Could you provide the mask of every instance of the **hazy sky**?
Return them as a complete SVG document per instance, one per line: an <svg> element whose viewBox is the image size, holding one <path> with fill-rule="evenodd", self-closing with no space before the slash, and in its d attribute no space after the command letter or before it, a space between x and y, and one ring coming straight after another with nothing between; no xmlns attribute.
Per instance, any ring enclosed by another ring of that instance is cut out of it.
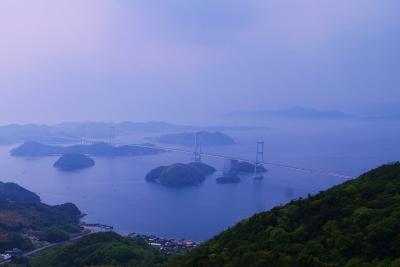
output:
<svg viewBox="0 0 400 267"><path fill-rule="evenodd" d="M186 122L197 122L228 111L243 109L273 109L301 105L325 109L335 108L349 110L378 105L400 102L400 1L396 0L210 0L23 0L0 0L0 123L15 122L53 122L71 120L130 120L134 121L163 120Z"/></svg>

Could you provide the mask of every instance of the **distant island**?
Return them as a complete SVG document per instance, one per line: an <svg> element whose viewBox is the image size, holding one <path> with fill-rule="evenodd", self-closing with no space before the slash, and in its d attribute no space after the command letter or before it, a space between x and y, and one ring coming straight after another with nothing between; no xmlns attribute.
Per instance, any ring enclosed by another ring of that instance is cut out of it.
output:
<svg viewBox="0 0 400 267"><path fill-rule="evenodd" d="M150 171L145 177L146 181L158 183L163 185L172 186L190 186L199 184L205 180L206 176L210 175L217 170L211 166L207 165L203 163L194 163L184 164L178 163L167 166L158 167Z"/></svg>
<svg viewBox="0 0 400 267"><path fill-rule="evenodd" d="M165 151L156 147L144 147L132 145L115 146L105 143L100 142L98 143L87 145L59 146L55 146L43 144L36 142L25 142L25 143L16 148L12 149L9 153L13 156L24 157L35 157L50 156L68 154L84 154L94 156L130 156L149 155L153 155L163 152ZM148 144L145 146L149 146Z"/></svg>
<svg viewBox="0 0 400 267"><path fill-rule="evenodd" d="M245 131L249 130L260 129L259 127L239 126L205 126L205 127L189 125L178 125L160 121L138 122L128 122L111 123L113 122L67 122L55 125L29 124L9 124L0 126L0 144L13 144L32 141L48 144L74 144L78 142L82 139L87 139L88 135L92 138L105 140L109 138L111 133L115 133L116 136L125 136L137 133L162 133L200 131L208 130L209 131L222 131L226 130L235 131Z"/></svg>
<svg viewBox="0 0 400 267"><path fill-rule="evenodd" d="M196 134L198 138L198 142L205 146L212 146L231 145L235 143L233 139L227 135L223 133L217 131L213 132L203 131L198 132L193 132L181 133L167 134L154 138L154 140L160 143L167 144L179 145L188 146L194 146L195 144ZM150 139L152 138L147 138Z"/></svg>
<svg viewBox="0 0 400 267"><path fill-rule="evenodd" d="M95 161L91 158L90 157L83 154L72 153L70 154L65 154L62 156L55 162L53 166L58 169L64 171L71 171L83 169L91 167L95 165Z"/></svg>
<svg viewBox="0 0 400 267"><path fill-rule="evenodd" d="M237 183L241 182L239 175L244 174L251 174L255 173L255 164L250 163L248 162L230 159L229 163L230 164L226 166L224 171L223 176L220 177L216 179L216 182L220 184L233 183ZM267 171L265 167L261 165L257 165L257 173L259 174L264 173ZM256 178L261 179L262 177L263 176L259 176Z"/></svg>
<svg viewBox="0 0 400 267"><path fill-rule="evenodd" d="M224 176L217 178L216 181L217 183L222 184L233 183L237 183L241 182L241 180L238 176L234 175L224 175Z"/></svg>

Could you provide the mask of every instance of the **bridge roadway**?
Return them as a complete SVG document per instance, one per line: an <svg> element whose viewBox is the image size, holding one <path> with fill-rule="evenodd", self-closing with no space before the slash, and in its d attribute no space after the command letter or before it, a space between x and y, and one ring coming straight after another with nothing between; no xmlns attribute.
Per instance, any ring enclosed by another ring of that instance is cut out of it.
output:
<svg viewBox="0 0 400 267"><path fill-rule="evenodd" d="M305 172L327 176L335 177L345 179L353 179L354 177L340 173L324 171L308 168L279 163L270 162L268 161L261 161L257 163L288 169L298 171ZM185 149L167 147L153 146L148 145L132 144L131 146L146 148L152 148L161 149L166 151L177 152L188 154L194 154L194 151ZM223 159L230 159L235 160L242 161L254 164L257 161L238 157L220 154L212 153L201 152L201 155L211 157Z"/></svg>
<svg viewBox="0 0 400 267"><path fill-rule="evenodd" d="M327 176L335 177L345 179L353 179L354 177L345 174L334 172L325 171L308 168L297 166L287 164L277 163L266 161L261 161L257 163L288 169L298 171L305 172ZM134 144L128 144L131 146L146 148L161 149L167 151L169 151L190 154L194 154L193 150L182 149L169 147L152 146L148 145ZM234 156L213 153L209 153L201 152L201 155L211 157L223 159L229 159L242 161L254 164L256 160L251 160ZM86 144L90 143L92 144L100 141L90 141L83 139ZM129 145L125 144L120 143L117 145ZM75 141L77 139L70 139ZM68 137L64 138L68 140Z"/></svg>

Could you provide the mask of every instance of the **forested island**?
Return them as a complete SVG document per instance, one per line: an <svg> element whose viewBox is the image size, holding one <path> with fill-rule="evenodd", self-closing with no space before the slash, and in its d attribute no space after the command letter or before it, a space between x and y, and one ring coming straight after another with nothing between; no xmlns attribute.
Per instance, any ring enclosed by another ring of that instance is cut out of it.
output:
<svg viewBox="0 0 400 267"><path fill-rule="evenodd" d="M229 136L223 133L217 131L215 132L201 131L199 132L177 133L171 134L167 134L154 138L157 142L165 144L181 145L186 146L194 146L195 144L196 134L197 136L197 141L205 146L212 146L231 145L235 143L233 139ZM148 138L151 140L153 138Z"/></svg>
<svg viewBox="0 0 400 267"><path fill-rule="evenodd" d="M72 171L89 168L95 165L95 161L91 158L90 157L83 154L73 153L69 153L71 154L65 154L58 159L54 164L53 166L58 169L64 171Z"/></svg>
<svg viewBox="0 0 400 267"><path fill-rule="evenodd" d="M161 166L154 169L149 172L145 177L146 181L151 182L159 183L163 185L172 186L184 186L197 185L205 180L206 176L210 175L217 170L213 167L199 162L193 163L185 164L180 163L174 164L167 166Z"/></svg>
<svg viewBox="0 0 400 267"><path fill-rule="evenodd" d="M28 250L34 248L36 244L44 241L53 242L68 240L71 235L80 233L81 229L79 225L79 220L82 215L79 209L73 203L68 203L52 206L41 203L39 196L32 192L24 188L12 183L0 183L0 252L16 248L23 250Z"/></svg>
<svg viewBox="0 0 400 267"><path fill-rule="evenodd" d="M102 142L86 145L60 146L56 146L43 144L36 142L25 142L25 143L11 150L10 153L12 156L23 157L35 157L50 156L68 154L84 154L94 156L131 156L152 155L164 152L164 150L160 149L155 146L151 148L147 143L146 147L133 145L113 146L107 143Z"/></svg>

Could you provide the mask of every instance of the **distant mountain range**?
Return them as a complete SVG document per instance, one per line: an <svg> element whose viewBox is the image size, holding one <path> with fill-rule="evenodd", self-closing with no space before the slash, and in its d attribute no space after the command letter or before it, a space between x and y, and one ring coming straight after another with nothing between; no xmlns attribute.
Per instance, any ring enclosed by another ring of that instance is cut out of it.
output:
<svg viewBox="0 0 400 267"><path fill-rule="evenodd" d="M318 119L325 120L329 119L342 120L400 120L400 115L396 115L374 116L361 116L343 112L338 110L318 110L313 108L298 106L279 110L241 110L232 112L225 114L229 117L238 118L271 118L294 119Z"/></svg>
<svg viewBox="0 0 400 267"><path fill-rule="evenodd" d="M374 118L383 118L381 117L396 119L400 119L400 101L397 101L393 99L393 101L388 101L377 103L368 103L361 107L357 107L354 109L354 113L359 114L363 114L366 116Z"/></svg>
<svg viewBox="0 0 400 267"><path fill-rule="evenodd" d="M321 111L316 109L305 107L298 106L292 108L277 110L276 111L270 110L247 110L231 112L226 115L236 117L256 117L260 118L265 117L294 118L320 119L352 119L357 118L357 116L336 110Z"/></svg>
<svg viewBox="0 0 400 267"><path fill-rule="evenodd" d="M114 134L119 136L137 133L163 133L206 130L213 131L227 131L259 129L255 127L237 126L197 126L173 124L165 122L153 121L149 122L122 122L118 123L102 122L68 122L55 125L22 124L12 124L0 126L0 144L9 144L30 141L34 141L42 143L60 144L75 143L79 141L83 138L98 139L104 139L108 138Z"/></svg>

